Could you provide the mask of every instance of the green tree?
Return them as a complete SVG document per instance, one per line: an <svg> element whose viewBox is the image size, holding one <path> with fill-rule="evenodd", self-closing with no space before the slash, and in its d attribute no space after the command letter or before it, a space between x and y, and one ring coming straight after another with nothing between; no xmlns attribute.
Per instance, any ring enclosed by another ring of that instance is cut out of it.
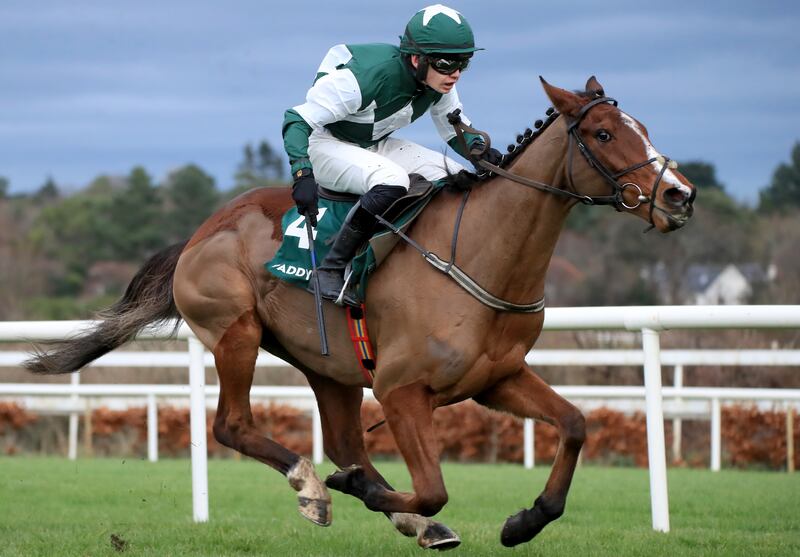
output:
<svg viewBox="0 0 800 557"><path fill-rule="evenodd" d="M167 203L166 225L170 233L170 241L178 241L188 239L199 225L212 214L216 207L220 197L213 178L196 165L190 164L170 174L164 187Z"/></svg>
<svg viewBox="0 0 800 557"><path fill-rule="evenodd" d="M724 190L724 185L718 181L716 174L716 170L713 164L702 161L690 161L685 163L681 163L678 170L694 185L699 189L715 188L714 189Z"/></svg>
<svg viewBox="0 0 800 557"><path fill-rule="evenodd" d="M760 192L759 212L766 213L785 212L793 208L800 207L800 142L796 142L792 150L789 164L783 163L775 169L770 185Z"/></svg>
<svg viewBox="0 0 800 557"><path fill-rule="evenodd" d="M0 176L0 199L5 199L8 195L9 185L9 181L6 177Z"/></svg>
<svg viewBox="0 0 800 557"><path fill-rule="evenodd" d="M59 198L60 194L57 186L52 176L48 176L44 184L39 189L33 197L38 201L52 201Z"/></svg>
<svg viewBox="0 0 800 557"><path fill-rule="evenodd" d="M56 294L71 295L80 293L90 266L98 261L112 259L114 254L113 247L109 237L110 225L111 192L103 187L99 187L93 192L87 190L61 200L42 209L31 231L32 244L45 255L58 262L60 268L51 274L51 291ZM95 184L102 184L96 180Z"/></svg>
<svg viewBox="0 0 800 557"><path fill-rule="evenodd" d="M141 261L158 249L167 244L167 231L163 230L164 226L161 197L150 176L142 166L136 166L127 177L125 187L114 192L110 211L110 239L115 251L115 259L127 261Z"/></svg>
<svg viewBox="0 0 800 557"><path fill-rule="evenodd" d="M278 153L266 141L262 141L254 148L249 142L243 149L243 158L238 167L235 176L235 188L237 192L245 191L257 187L284 186L285 166L282 156Z"/></svg>

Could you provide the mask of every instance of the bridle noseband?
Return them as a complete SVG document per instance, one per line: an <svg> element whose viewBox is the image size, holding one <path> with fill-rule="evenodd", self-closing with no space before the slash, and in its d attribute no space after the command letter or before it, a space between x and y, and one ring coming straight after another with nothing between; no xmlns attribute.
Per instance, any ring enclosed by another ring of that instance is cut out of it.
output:
<svg viewBox="0 0 800 557"><path fill-rule="evenodd" d="M577 147L590 166L596 170L612 187L611 195L603 196L591 196L578 193L574 185L573 176L573 141L568 142L567 167L568 189L562 189L517 175L483 160L478 160L477 164L491 173L504 177L520 184L563 197L571 198L587 205L611 205L618 211L633 210L644 204L650 204L649 213L650 230L654 227L653 212L656 207L655 198L662 179L667 169L675 167L675 163L666 157L653 157L643 162L635 164L616 172L612 172L593 154L581 136L578 128L581 122L591 109L601 104L611 104L616 107L619 103L613 98L601 96L592 100L582 107L575 119L567 125L567 131ZM620 182L619 178L654 162L660 162L662 167L655 181L649 197L644 194L642 188L634 182ZM479 158L490 146L490 139L488 135L463 123L460 117L460 110L448 115L448 119L455 129L459 141L466 152L466 143L463 132L475 133L483 136L484 144L480 147L470 151L470 157ZM636 202L630 205L624 201L624 192L631 188L637 193Z"/></svg>

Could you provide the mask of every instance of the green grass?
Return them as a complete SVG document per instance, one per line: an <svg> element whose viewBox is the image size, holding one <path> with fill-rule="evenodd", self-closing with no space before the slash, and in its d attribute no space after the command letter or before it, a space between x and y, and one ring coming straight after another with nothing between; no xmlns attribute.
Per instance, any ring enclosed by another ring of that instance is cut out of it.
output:
<svg viewBox="0 0 800 557"><path fill-rule="evenodd" d="M192 523L190 465L186 460L167 460L156 463L118 459L70 461L50 458L0 458L0 555L81 555L104 556L119 555L110 542L112 533L128 542L124 555L226 555L329 556L423 554L414 541L397 534L385 518L364 508L358 500L333 492L333 525L323 529L301 518L296 509L296 496L281 475L251 461L213 461L209 462L210 523ZM548 470L541 466L530 472L517 465L447 465L443 466L451 501L438 518L460 534L463 544L449 555L641 555L646 557L684 555L800 555L800 475L759 472L671 470L669 476L672 533L662 534L651 531L647 469L582 467L576 475L565 515L530 543L510 551L499 544L499 531L505 517L532 502L544 484ZM407 489L410 483L404 467L397 463L380 463L379 467L398 488ZM331 465L320 466L321 475L331 472Z"/></svg>

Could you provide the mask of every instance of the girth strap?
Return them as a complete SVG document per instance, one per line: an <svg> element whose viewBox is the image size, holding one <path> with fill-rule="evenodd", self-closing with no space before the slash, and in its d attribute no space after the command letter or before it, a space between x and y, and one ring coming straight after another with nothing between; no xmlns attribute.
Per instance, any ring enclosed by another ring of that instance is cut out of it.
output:
<svg viewBox="0 0 800 557"><path fill-rule="evenodd" d="M521 313L534 313L541 312L545 307L545 298L529 304L516 304L499 298L491 294L478 284L467 274L452 262L445 262L433 253L428 252L427 254L423 254L425 258L432 266L448 275L457 283L469 293L485 305L497 310Z"/></svg>

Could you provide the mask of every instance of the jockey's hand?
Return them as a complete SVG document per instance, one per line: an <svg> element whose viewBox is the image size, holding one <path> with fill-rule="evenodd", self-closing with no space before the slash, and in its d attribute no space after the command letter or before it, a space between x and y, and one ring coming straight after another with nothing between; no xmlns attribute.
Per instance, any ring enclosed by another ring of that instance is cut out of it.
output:
<svg viewBox="0 0 800 557"><path fill-rule="evenodd" d="M473 158L473 163L479 175L484 175L491 171L480 165L480 161L485 161L495 166L499 166L504 156L496 149L491 147L484 150L484 152L478 156Z"/></svg>
<svg viewBox="0 0 800 557"><path fill-rule="evenodd" d="M313 227L317 226L318 201L317 184L312 171L309 168L308 172L304 171L301 176L295 179L292 189L292 197L296 204L300 214L305 216L308 221Z"/></svg>

